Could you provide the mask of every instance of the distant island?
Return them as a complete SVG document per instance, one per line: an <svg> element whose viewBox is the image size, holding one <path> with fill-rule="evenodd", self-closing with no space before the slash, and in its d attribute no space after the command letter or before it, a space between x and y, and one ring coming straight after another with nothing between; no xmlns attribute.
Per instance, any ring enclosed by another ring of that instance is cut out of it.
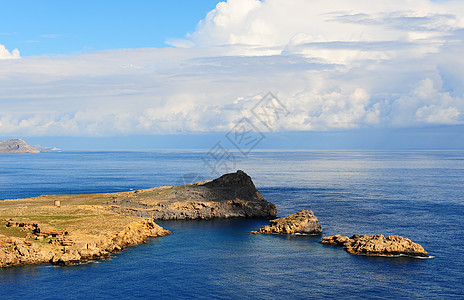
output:
<svg viewBox="0 0 464 300"><path fill-rule="evenodd" d="M4 141L0 141L0 153L38 153L43 152L58 151L61 149L55 148L43 148L39 146L39 147L34 148L27 144L24 140L20 139L11 139Z"/></svg>

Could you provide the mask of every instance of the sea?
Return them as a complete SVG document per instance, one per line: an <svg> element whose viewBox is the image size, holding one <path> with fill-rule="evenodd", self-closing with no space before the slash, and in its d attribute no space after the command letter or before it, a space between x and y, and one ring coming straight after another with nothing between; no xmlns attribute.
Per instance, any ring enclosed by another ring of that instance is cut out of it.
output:
<svg viewBox="0 0 464 300"><path fill-rule="evenodd" d="M372 257L351 255L340 248L320 244L321 236L287 235L253 235L249 232L269 223L262 219L243 219L176 221L159 221L160 225L172 231L172 235L149 239L148 243L127 248L108 259L75 266L34 265L0 269L0 299L318 299L322 298L355 299L464 299L464 151L301 151L255 150L235 161L233 167L249 174L265 199L276 204L279 216L285 216L303 209L313 210L323 228L323 236L365 234L401 235L422 245L432 257L428 259L401 257ZM198 150L164 150L160 151L69 151L35 154L0 154L0 199L24 198L48 194L71 194L116 192L187 183L199 179L214 179L216 171L204 162L209 152Z"/></svg>

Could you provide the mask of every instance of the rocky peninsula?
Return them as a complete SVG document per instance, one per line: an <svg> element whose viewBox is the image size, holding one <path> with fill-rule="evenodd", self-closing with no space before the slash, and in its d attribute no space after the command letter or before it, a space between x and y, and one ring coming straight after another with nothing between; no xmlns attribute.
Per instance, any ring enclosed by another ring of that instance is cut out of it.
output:
<svg viewBox="0 0 464 300"><path fill-rule="evenodd" d="M341 246L349 253L357 255L378 256L399 256L422 257L429 257L427 253L422 246L411 241L410 239L399 236L391 236L385 237L381 234L373 235L363 235L355 234L349 238L346 236L336 235L323 238L321 243L327 245Z"/></svg>
<svg viewBox="0 0 464 300"><path fill-rule="evenodd" d="M318 235L322 234L322 226L318 222L317 218L312 211L308 210L301 210L300 212L292 214L286 217L277 219L271 220L269 225L262 226L258 231L253 231L250 233L257 234L298 234Z"/></svg>
<svg viewBox="0 0 464 300"><path fill-rule="evenodd" d="M50 262L63 265L79 263L94 259L108 258L110 253L120 251L125 247L142 243L148 238L167 235L171 232L159 226L152 219L200 219L242 217L275 217L277 213L276 206L265 200L256 188L249 176L242 171L226 174L215 180L180 186L159 187L150 189L116 193L76 195L45 195L33 198L0 201L0 267Z"/></svg>

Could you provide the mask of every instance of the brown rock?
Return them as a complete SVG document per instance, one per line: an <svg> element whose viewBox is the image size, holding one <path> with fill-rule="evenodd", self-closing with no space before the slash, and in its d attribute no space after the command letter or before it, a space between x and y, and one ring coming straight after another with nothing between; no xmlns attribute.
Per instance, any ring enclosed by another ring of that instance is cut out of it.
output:
<svg viewBox="0 0 464 300"><path fill-rule="evenodd" d="M297 233L306 234L317 235L322 234L322 228L313 212L308 210L303 210L297 213L292 214L284 218L280 218L270 221L271 224L262 227L257 231L253 231L250 233L257 234L261 233L270 234L293 234Z"/></svg>
<svg viewBox="0 0 464 300"><path fill-rule="evenodd" d="M345 236L336 235L323 238L321 244L341 246L349 253L358 255L379 256L401 256L424 257L428 257L428 255L421 245L413 242L409 239L398 236L388 236L386 239L382 234L374 235L361 235L355 234L349 238Z"/></svg>

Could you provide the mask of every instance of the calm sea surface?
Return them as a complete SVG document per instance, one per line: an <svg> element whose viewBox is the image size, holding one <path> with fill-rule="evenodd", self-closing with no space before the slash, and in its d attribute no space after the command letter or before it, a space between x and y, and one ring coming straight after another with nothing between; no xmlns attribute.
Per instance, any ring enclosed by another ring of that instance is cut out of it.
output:
<svg viewBox="0 0 464 300"><path fill-rule="evenodd" d="M401 235L421 244L435 258L429 259L362 257L347 254L343 249L320 245L320 237L300 236L250 235L249 231L266 224L265 220L165 221L158 223L174 232L170 236L150 239L148 243L129 248L114 255L111 260L70 267L58 267L47 264L0 269L0 299L88 299L201 298L235 298L286 299L325 298L388 298L392 299L413 298L464 298L464 151L424 151L394 152L370 151L255 151L247 158L241 159L237 166L249 174L265 198L276 204L281 217L305 208L313 210L323 227L324 235L366 233L376 233ZM156 152L73 152L30 154L0 154L0 199L32 197L44 194L67 194L113 192L177 184L194 179L212 178L202 160L205 152L183 151L160 151Z"/></svg>

